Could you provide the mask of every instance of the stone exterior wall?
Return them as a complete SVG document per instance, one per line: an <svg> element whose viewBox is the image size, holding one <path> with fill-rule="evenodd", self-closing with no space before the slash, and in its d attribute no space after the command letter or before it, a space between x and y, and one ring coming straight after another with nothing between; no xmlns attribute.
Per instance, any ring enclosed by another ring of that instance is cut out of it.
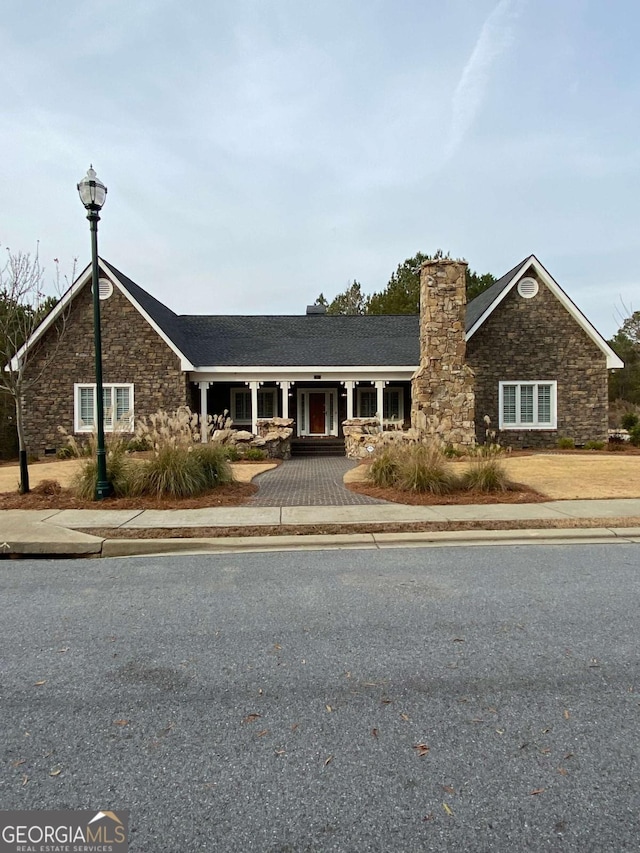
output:
<svg viewBox="0 0 640 853"><path fill-rule="evenodd" d="M161 409L171 411L191 402L186 375L181 370L179 359L115 285L112 297L100 302L104 383L134 383L135 419ZM89 283L73 300L55 358L46 368L42 377L25 397L25 422L27 446L30 453L42 455L46 448L60 448L65 442L58 430L59 425L72 434L74 427L74 383L94 383L93 313L91 288ZM41 369L43 361L56 344L57 335L51 328L36 346L27 368L29 376Z"/></svg>
<svg viewBox="0 0 640 853"><path fill-rule="evenodd" d="M466 262L442 259L423 263L421 273L420 353L420 366L412 378L412 399L411 422L412 428L444 445L467 447L475 443L474 410L474 373L465 361Z"/></svg>
<svg viewBox="0 0 640 853"><path fill-rule="evenodd" d="M499 429L499 381L534 381L557 380L557 430L503 430L497 435L501 445L515 447L553 447L560 436L572 437L578 445L590 440L607 440L608 378L605 356L542 281L538 280L539 290L535 298L522 298L514 287L470 340L467 347L467 359L476 376L476 424L478 441L484 442L486 426L483 419L486 414L491 418L491 429ZM526 275L538 278L531 269Z"/></svg>

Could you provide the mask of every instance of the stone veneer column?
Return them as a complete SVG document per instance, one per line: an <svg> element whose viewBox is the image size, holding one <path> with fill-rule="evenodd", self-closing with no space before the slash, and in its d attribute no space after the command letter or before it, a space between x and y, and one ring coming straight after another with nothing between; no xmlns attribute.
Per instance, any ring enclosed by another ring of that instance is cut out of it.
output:
<svg viewBox="0 0 640 853"><path fill-rule="evenodd" d="M473 445L475 441L474 410L474 373L465 361L466 262L447 259L426 261L421 267L420 366L412 378L411 425L424 435L436 439L440 444L461 447Z"/></svg>

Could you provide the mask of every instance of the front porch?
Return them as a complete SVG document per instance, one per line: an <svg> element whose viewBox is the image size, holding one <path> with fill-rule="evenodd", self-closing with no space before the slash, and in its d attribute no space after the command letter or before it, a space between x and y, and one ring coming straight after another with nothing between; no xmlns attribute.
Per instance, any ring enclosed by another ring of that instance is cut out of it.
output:
<svg viewBox="0 0 640 853"><path fill-rule="evenodd" d="M273 371L241 371L220 373L216 375L198 375L198 371L190 374L192 394L192 409L200 414L203 424L207 423L208 416L220 414L227 410L235 428L258 434L258 420L277 417L293 419L295 439L343 438L342 421L360 417L379 419L380 430L406 425L410 419L412 367L396 369L372 369L362 376L362 371L310 372L308 368L299 374L291 371L279 375ZM203 428L203 441L207 431Z"/></svg>

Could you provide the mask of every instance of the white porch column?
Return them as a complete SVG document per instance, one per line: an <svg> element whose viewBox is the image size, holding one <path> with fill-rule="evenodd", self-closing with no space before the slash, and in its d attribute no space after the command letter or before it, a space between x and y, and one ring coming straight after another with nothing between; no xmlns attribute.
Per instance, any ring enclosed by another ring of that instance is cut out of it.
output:
<svg viewBox="0 0 640 853"><path fill-rule="evenodd" d="M346 416L347 420L351 420L354 416L354 402L353 395L355 383L353 380L345 380L344 385L346 392L347 397L347 401Z"/></svg>
<svg viewBox="0 0 640 853"><path fill-rule="evenodd" d="M207 423L208 415L207 392L209 386L209 382L199 382L200 392L200 409L201 431L201 443L207 443Z"/></svg>
<svg viewBox="0 0 640 853"><path fill-rule="evenodd" d="M289 405L288 396L291 383L288 381L281 381L278 383L281 389L282 397L282 418L289 418Z"/></svg>
<svg viewBox="0 0 640 853"><path fill-rule="evenodd" d="M379 421L380 431L383 431L383 404L384 398L383 394L384 390L385 382L384 380L376 380L375 383L377 398L376 408L379 416Z"/></svg>
<svg viewBox="0 0 640 853"><path fill-rule="evenodd" d="M257 435L258 404L258 393L259 381L250 381L249 384L251 395L252 431L253 435Z"/></svg>

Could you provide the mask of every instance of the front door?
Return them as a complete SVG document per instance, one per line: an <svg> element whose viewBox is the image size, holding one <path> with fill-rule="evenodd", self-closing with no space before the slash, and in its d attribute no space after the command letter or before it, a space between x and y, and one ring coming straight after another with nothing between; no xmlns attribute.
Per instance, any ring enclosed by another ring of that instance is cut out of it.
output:
<svg viewBox="0 0 640 853"><path fill-rule="evenodd" d="M325 434L326 427L325 393L309 393L309 430L310 434Z"/></svg>

